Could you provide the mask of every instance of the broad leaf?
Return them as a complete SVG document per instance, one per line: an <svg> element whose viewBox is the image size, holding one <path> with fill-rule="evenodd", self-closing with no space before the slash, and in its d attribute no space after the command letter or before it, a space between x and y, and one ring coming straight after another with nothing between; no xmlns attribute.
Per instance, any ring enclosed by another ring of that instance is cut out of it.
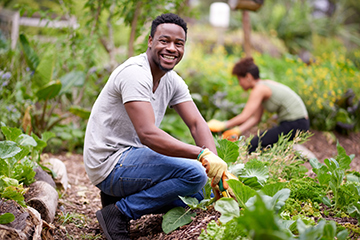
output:
<svg viewBox="0 0 360 240"><path fill-rule="evenodd" d="M218 152L218 156L222 159L228 164L236 161L239 155L239 148L237 144L233 142L229 141L225 139L222 139L218 141L217 152Z"/></svg>
<svg viewBox="0 0 360 240"><path fill-rule="evenodd" d="M91 111L90 113L90 111L85 109L78 106L71 106L69 110L71 113L79 117L80 117L85 120L89 118L90 116Z"/></svg>
<svg viewBox="0 0 360 240"><path fill-rule="evenodd" d="M38 100L47 100L52 99L58 96L61 89L61 83L58 79L57 81L52 81L50 82L45 86L39 89L36 93Z"/></svg>
<svg viewBox="0 0 360 240"><path fill-rule="evenodd" d="M235 195L237 201L240 207L242 207L243 208L247 206L245 204L248 200L250 198L256 194L256 191L238 181L231 179L227 181L227 182Z"/></svg>
<svg viewBox="0 0 360 240"><path fill-rule="evenodd" d="M238 217L240 216L240 212L238 203L232 198L220 198L215 204L215 210L221 213L220 222L223 224L225 224L234 218Z"/></svg>
<svg viewBox="0 0 360 240"><path fill-rule="evenodd" d="M0 144L0 157L1 159L5 159L13 157L21 151L21 147L20 149L15 142L11 141L1 141Z"/></svg>
<svg viewBox="0 0 360 240"><path fill-rule="evenodd" d="M75 86L79 87L84 85L85 81L85 76L84 72L80 71L71 71L60 78L60 79L62 86L60 93L61 96L61 94L70 92L71 88Z"/></svg>
<svg viewBox="0 0 360 240"><path fill-rule="evenodd" d="M32 71L35 71L39 63L39 59L37 55L33 49L30 45L25 35L21 33L19 37L21 45L24 51L25 59L29 67Z"/></svg>
<svg viewBox="0 0 360 240"><path fill-rule="evenodd" d="M32 90L35 92L40 89L44 87L46 85L52 80L53 70L54 70L55 56L52 49L49 49L41 60L39 64L36 69L35 73L32 79Z"/></svg>
<svg viewBox="0 0 360 240"><path fill-rule="evenodd" d="M35 147L37 144L33 137L30 136L26 134L21 134L16 140L17 143L22 146L30 146Z"/></svg>
<svg viewBox="0 0 360 240"><path fill-rule="evenodd" d="M193 220L190 218L195 217L196 213L191 213L183 208L181 207L177 207L168 211L163 217L162 227L163 231L167 234L181 226L183 226L191 222Z"/></svg>
<svg viewBox="0 0 360 240"><path fill-rule="evenodd" d="M337 161L339 162L340 168L345 170L350 169L350 165L352 161L352 158L346 154L346 152L344 148L338 143L337 142L337 147L338 155L336 157Z"/></svg>
<svg viewBox="0 0 360 240"><path fill-rule="evenodd" d="M244 173L240 176L238 177L257 177L259 183L263 186L266 182L267 178L269 177L268 168L266 168L263 162L256 160L251 160L245 164L245 169Z"/></svg>
<svg viewBox="0 0 360 240"><path fill-rule="evenodd" d="M22 134L24 133L19 129L18 128L14 128L10 127L2 126L1 129L4 135L6 140L8 140L16 142L17 138Z"/></svg>
<svg viewBox="0 0 360 240"><path fill-rule="evenodd" d="M273 196L279 191L284 188L287 184L288 183L282 182L277 182L277 183L265 185L261 190L264 194L272 197Z"/></svg>

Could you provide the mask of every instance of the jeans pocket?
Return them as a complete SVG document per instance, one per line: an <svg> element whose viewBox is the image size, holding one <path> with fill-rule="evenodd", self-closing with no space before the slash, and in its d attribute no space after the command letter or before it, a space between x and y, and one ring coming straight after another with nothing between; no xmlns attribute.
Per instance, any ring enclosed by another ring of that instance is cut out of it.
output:
<svg viewBox="0 0 360 240"><path fill-rule="evenodd" d="M122 197L125 197L136 193L146 189L154 185L154 184L151 179L147 178L132 178L120 177L117 183L112 184L112 186L111 190L113 194L114 195Z"/></svg>

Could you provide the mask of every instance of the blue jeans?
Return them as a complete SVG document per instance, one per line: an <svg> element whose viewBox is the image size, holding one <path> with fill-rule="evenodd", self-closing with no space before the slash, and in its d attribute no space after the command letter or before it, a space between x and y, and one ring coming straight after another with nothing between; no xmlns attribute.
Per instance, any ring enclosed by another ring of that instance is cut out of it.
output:
<svg viewBox="0 0 360 240"><path fill-rule="evenodd" d="M199 161L190 159L170 157L160 154L148 148L137 148L131 147L121 155L117 164L107 178L102 182L97 185L100 190L109 195L122 198L115 203L122 213L133 219L137 219L146 214L155 213L178 206L186 206L177 196L188 196L195 197L200 201L204 198L202 190L208 179L204 168Z"/></svg>

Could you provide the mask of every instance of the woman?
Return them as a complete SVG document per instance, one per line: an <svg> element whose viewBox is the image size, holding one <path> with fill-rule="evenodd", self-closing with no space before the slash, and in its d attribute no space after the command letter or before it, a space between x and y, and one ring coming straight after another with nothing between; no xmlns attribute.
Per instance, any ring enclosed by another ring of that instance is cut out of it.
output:
<svg viewBox="0 0 360 240"><path fill-rule="evenodd" d="M273 144L277 142L281 134L285 135L291 132L290 141L294 138L297 130L304 131L309 130L309 123L307 110L303 102L299 96L287 86L271 80L266 80L260 79L258 66L254 62L253 58L249 57L240 60L233 68L232 74L238 77L239 85L246 91L252 89L248 100L242 112L233 118L227 121L220 121L213 119L208 122L208 126L212 132L220 132L226 130L221 137L233 141L237 140L241 133L251 128L260 122L264 109L270 112L277 112L279 125L266 131L259 136L255 136L251 141L248 151L250 153L256 150L260 142L262 148Z"/></svg>

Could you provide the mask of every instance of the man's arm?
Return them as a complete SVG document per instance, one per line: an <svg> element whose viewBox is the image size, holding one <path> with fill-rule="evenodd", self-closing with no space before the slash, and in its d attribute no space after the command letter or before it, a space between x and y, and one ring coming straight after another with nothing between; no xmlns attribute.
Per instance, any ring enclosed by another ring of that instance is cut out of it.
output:
<svg viewBox="0 0 360 240"><path fill-rule="evenodd" d="M206 122L200 113L194 102L188 101L173 106L173 107L183 120L188 127L194 139L197 146L204 146L216 154L217 152L213 137Z"/></svg>
<svg viewBox="0 0 360 240"><path fill-rule="evenodd" d="M176 139L157 127L156 128L155 122L155 118L153 110L151 103L142 101L132 101L124 104L126 110L129 116L142 143L147 146L151 149L157 152L168 156L189 158L196 159L201 150L201 147L185 143L180 141ZM197 141L201 143L205 142L198 139ZM182 112L186 110L181 110Z"/></svg>

